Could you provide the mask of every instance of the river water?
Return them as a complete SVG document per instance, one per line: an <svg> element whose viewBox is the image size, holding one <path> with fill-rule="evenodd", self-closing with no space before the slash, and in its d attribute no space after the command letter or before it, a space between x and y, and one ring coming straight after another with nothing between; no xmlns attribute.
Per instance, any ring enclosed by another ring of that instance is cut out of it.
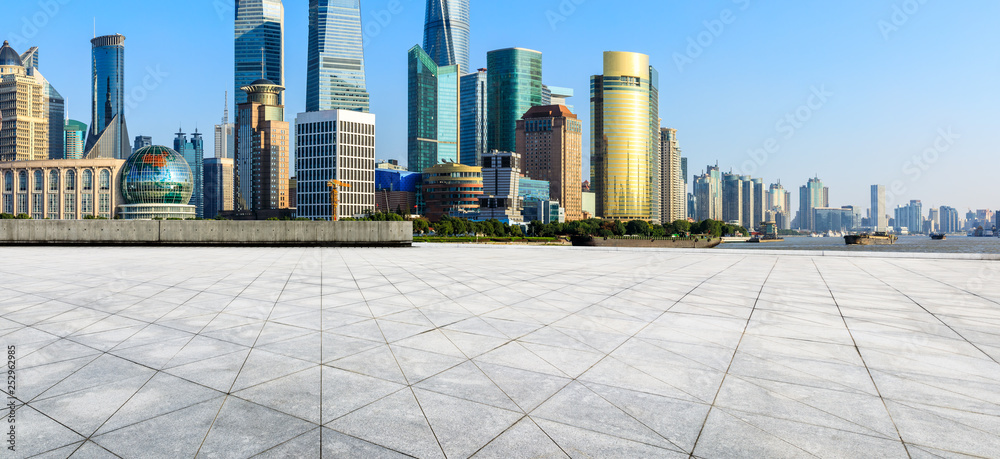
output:
<svg viewBox="0 0 1000 459"><path fill-rule="evenodd" d="M975 253L1000 254L1000 238L981 238L961 236L948 236L946 240L940 241L933 240L928 236L903 236L893 245L857 246L847 246L843 237L832 238L786 237L783 242L760 243L741 243L723 244L717 249L805 250L830 251L898 252L939 253Z"/></svg>

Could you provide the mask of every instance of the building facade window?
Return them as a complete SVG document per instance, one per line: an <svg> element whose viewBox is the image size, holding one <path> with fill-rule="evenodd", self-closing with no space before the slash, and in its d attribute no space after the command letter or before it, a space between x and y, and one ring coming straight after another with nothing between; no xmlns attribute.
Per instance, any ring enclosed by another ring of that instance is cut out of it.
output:
<svg viewBox="0 0 1000 459"><path fill-rule="evenodd" d="M56 169L49 172L49 186L48 188L50 192L57 192L59 189L59 173Z"/></svg>
<svg viewBox="0 0 1000 459"><path fill-rule="evenodd" d="M48 201L47 218L51 220L56 220L60 218L59 213L59 205L60 203L58 194L48 194Z"/></svg>
<svg viewBox="0 0 1000 459"><path fill-rule="evenodd" d="M71 192L76 190L76 175L75 171L71 170L67 172L65 178L65 191Z"/></svg>
<svg viewBox="0 0 1000 459"><path fill-rule="evenodd" d="M85 170L83 173L82 186L83 191L93 191L93 172L89 170Z"/></svg>
<svg viewBox="0 0 1000 459"><path fill-rule="evenodd" d="M66 218L69 219L76 219L76 196L73 194L67 194L64 198L65 203L63 211Z"/></svg>
<svg viewBox="0 0 1000 459"><path fill-rule="evenodd" d="M102 170L100 173L100 190L105 191L110 189L111 176L109 170Z"/></svg>
<svg viewBox="0 0 1000 459"><path fill-rule="evenodd" d="M7 171L4 175L4 182L3 189L5 193L13 193L13 184L14 182L13 177L13 172Z"/></svg>
<svg viewBox="0 0 1000 459"><path fill-rule="evenodd" d="M26 193L28 188L28 183L27 185L28 178L26 171L20 171L18 175L19 175L18 182L18 191L22 193Z"/></svg>
<svg viewBox="0 0 1000 459"><path fill-rule="evenodd" d="M93 194L83 194L82 197L82 201L81 210L84 215L93 215L94 209Z"/></svg>
<svg viewBox="0 0 1000 459"><path fill-rule="evenodd" d="M21 193L16 196L18 196L17 214L26 214L29 212L28 207L28 195L25 193Z"/></svg>
<svg viewBox="0 0 1000 459"><path fill-rule="evenodd" d="M31 215L32 219L36 219L38 220L43 219L44 205L43 195L40 193L34 193L32 196L32 201L31 205L32 209Z"/></svg>
<svg viewBox="0 0 1000 459"><path fill-rule="evenodd" d="M34 192L42 192L44 184L44 173L40 170L36 170L33 174L33 182L34 180L33 188Z"/></svg>
<svg viewBox="0 0 1000 459"><path fill-rule="evenodd" d="M110 193L101 193L99 196L99 213L101 217L111 219L110 210Z"/></svg>

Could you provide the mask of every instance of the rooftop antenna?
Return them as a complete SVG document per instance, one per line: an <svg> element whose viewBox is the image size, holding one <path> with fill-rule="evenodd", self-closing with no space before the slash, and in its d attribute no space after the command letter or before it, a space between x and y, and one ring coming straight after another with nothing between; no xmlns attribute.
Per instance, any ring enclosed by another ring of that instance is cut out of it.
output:
<svg viewBox="0 0 1000 459"><path fill-rule="evenodd" d="M228 91L226 91L225 94L225 101L224 116L222 122L223 126L224 125L228 124Z"/></svg>
<svg viewBox="0 0 1000 459"><path fill-rule="evenodd" d="M96 15L93 19L93 38L96 38Z"/></svg>

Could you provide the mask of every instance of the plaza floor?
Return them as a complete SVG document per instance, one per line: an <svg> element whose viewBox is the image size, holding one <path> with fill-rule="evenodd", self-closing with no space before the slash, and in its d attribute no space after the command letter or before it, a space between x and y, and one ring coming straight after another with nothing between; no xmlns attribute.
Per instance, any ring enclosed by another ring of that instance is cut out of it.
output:
<svg viewBox="0 0 1000 459"><path fill-rule="evenodd" d="M669 251L625 252L547 248L423 246L405 249L222 248L0 248L0 346L15 346L16 453L4 449L0 457L448 457L702 457L999 457L1000 448L1000 262L933 259L864 258Z"/></svg>

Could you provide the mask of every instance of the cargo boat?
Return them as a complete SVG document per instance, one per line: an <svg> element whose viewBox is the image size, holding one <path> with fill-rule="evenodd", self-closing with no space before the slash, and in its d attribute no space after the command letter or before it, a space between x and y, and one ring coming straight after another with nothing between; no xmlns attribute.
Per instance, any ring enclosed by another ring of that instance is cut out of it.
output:
<svg viewBox="0 0 1000 459"><path fill-rule="evenodd" d="M946 234L942 233L938 233L940 234L933 234L930 236L932 240L946 240Z"/></svg>
<svg viewBox="0 0 1000 459"><path fill-rule="evenodd" d="M850 235L844 236L847 245L892 245L898 240L897 236L882 232L877 232L872 234L868 234Z"/></svg>

